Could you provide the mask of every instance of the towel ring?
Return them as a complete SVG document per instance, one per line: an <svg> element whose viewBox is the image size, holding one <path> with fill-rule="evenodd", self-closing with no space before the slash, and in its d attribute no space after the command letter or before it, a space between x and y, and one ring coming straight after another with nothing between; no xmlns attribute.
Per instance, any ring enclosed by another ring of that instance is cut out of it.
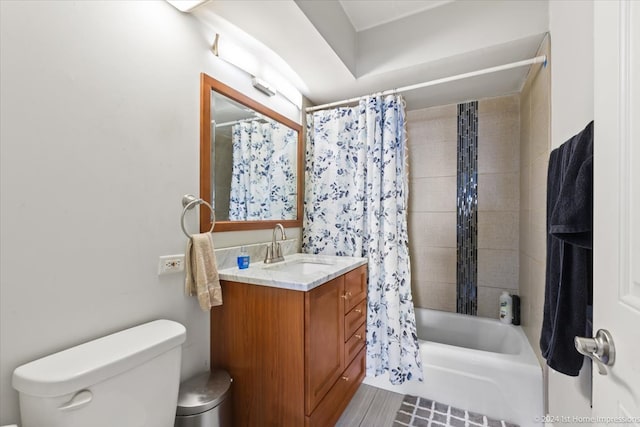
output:
<svg viewBox="0 0 640 427"><path fill-rule="evenodd" d="M181 217L181 227L184 233L189 239L193 236L187 231L184 220L186 212L191 209L198 205L203 204L208 207L211 212L213 218L209 232L213 231L215 224L215 213L213 207L209 203L204 200L189 194L183 196L182 201L183 209Z"/></svg>

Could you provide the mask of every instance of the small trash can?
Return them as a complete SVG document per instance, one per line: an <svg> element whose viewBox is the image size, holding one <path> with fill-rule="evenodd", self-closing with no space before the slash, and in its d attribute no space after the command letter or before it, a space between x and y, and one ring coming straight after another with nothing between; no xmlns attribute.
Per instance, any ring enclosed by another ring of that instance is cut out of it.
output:
<svg viewBox="0 0 640 427"><path fill-rule="evenodd" d="M231 402L229 397L232 380L229 374L223 370L215 369L215 370L197 375L185 381L180 385L176 415L174 427L231 427Z"/></svg>

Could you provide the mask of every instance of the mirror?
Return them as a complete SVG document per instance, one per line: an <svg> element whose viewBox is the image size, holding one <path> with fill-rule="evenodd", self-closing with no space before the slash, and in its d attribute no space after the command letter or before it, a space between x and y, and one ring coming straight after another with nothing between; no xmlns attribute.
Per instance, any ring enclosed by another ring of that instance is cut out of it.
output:
<svg viewBox="0 0 640 427"><path fill-rule="evenodd" d="M302 222L302 195L303 163L302 130L300 125L203 73L201 77L200 158L200 197L214 207L216 222L213 232L273 228L277 222L287 227L300 227ZM200 229L203 233L211 228L211 215L207 207L200 207Z"/></svg>

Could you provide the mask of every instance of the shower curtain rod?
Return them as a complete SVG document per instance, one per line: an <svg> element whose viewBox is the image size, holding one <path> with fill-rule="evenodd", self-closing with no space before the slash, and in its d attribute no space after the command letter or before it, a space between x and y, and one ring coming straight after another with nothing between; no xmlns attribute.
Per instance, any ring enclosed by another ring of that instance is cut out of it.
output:
<svg viewBox="0 0 640 427"><path fill-rule="evenodd" d="M216 123L214 119L210 122L214 124L216 128L221 127L230 126L228 125L233 125L245 122L250 122L258 120L263 120L267 122L269 121L267 117L255 111L252 113L255 114L251 117L220 123Z"/></svg>
<svg viewBox="0 0 640 427"><path fill-rule="evenodd" d="M482 75L525 66L539 63L543 63L546 67L547 60L546 55L542 55L530 59L524 60L465 73L420 83L380 92L379 95L384 96L412 90L440 84ZM306 108L305 110L307 113L358 101L370 95L366 95L357 97Z"/></svg>
<svg viewBox="0 0 640 427"><path fill-rule="evenodd" d="M214 123L216 128L229 126L246 122L250 122L258 120L265 120L264 118L260 117L253 117L251 118L240 119L236 120L227 122L220 123L216 123L215 124L215 120L212 120L212 123Z"/></svg>

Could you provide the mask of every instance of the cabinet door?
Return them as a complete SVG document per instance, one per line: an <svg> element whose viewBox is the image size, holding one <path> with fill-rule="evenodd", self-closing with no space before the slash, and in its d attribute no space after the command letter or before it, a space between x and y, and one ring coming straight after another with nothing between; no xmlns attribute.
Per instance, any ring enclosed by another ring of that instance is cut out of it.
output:
<svg viewBox="0 0 640 427"><path fill-rule="evenodd" d="M305 298L305 385L306 389L305 406L305 413L309 415L342 374L344 367L344 276L340 276L306 293Z"/></svg>
<svg viewBox="0 0 640 427"><path fill-rule="evenodd" d="M211 308L210 316L210 351L212 367L225 369L232 375L233 381L230 395L234 426L286 427L300 427L304 421L304 318L303 314L304 296L302 292L221 280L225 304Z"/></svg>

